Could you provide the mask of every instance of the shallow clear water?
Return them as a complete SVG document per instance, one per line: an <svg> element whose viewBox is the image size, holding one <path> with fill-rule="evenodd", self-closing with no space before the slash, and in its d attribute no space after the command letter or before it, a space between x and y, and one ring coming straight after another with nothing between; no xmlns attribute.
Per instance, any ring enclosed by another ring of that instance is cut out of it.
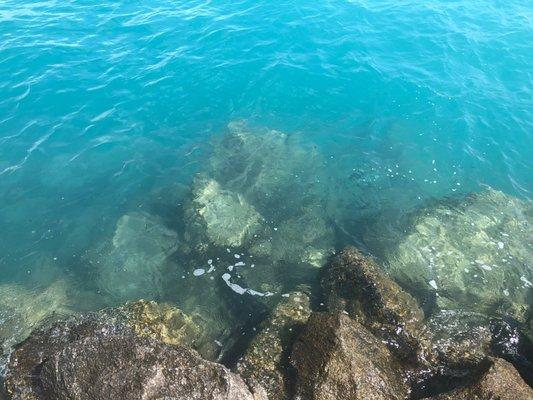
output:
<svg viewBox="0 0 533 400"><path fill-rule="evenodd" d="M315 149L317 158L303 166L318 168L325 178L314 183L327 197L326 221L335 232L334 247L354 243L373 253L378 251L362 234L369 221L383 220L383 239L394 223L429 200L479 191L485 184L521 199L530 199L533 188L531 132L533 127L532 88L533 30L531 5L526 1L435 1L431 2L347 1L304 2L210 1L43 1L5 0L0 5L0 283L17 283L30 290L45 287L60 279L72 280L77 288L67 296L75 309L94 309L110 303L99 285L93 253L99 253L99 244L112 236L121 215L143 210L162 219L166 226L182 235L186 222L183 207L190 195L194 174L205 170L213 151L213 141L227 133L229 123L243 119L259 137L267 128L284 132L304 149ZM190 259L177 261L169 279L193 279L199 256L189 254ZM291 213L291 201L281 200L276 207L264 207L274 225ZM283 269L277 272L289 290L300 281L308 281L307 274ZM187 300L167 288L164 297L185 305ZM306 187L296 171L293 185L304 198ZM223 257L214 250L206 250L204 268L209 257ZM207 280L193 290L210 292Z"/></svg>

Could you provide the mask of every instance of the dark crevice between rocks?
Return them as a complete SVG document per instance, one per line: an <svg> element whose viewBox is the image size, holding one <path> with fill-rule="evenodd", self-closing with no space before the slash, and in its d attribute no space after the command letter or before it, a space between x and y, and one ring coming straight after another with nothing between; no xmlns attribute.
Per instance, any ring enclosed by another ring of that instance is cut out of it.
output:
<svg viewBox="0 0 533 400"><path fill-rule="evenodd" d="M6 394L5 380L4 378L0 376L0 400L7 400L9 399L7 393Z"/></svg>
<svg viewBox="0 0 533 400"><path fill-rule="evenodd" d="M522 331L523 325L511 318L506 318L502 319L491 319L490 329L492 334L491 350L493 354L510 362L518 371L521 376L528 385L533 388L533 343Z"/></svg>
<svg viewBox="0 0 533 400"><path fill-rule="evenodd" d="M294 325L291 332L286 328L284 334L285 342L282 347L283 347L282 356L279 367L284 375L284 381L285 391L287 398L292 399L296 393L296 386L297 372L290 362L290 358L293 346L305 328L305 323L300 325Z"/></svg>
<svg viewBox="0 0 533 400"><path fill-rule="evenodd" d="M246 298L241 298L239 302L239 307L237 308L235 303L231 304L237 314L241 314L242 318L243 324L234 330L233 335L238 336L229 350L224 353L219 361L222 364L231 369L236 365L238 360L242 357L257 332L255 328L268 318L269 314L268 308L263 304L251 296L246 296Z"/></svg>
<svg viewBox="0 0 533 400"><path fill-rule="evenodd" d="M41 362L40 364L36 365L32 372L31 379L32 385L34 389L34 390L38 396L44 396L44 389L42 385L41 376L44 366L48 359L44 358Z"/></svg>
<svg viewBox="0 0 533 400"><path fill-rule="evenodd" d="M410 400L417 400L426 398L448 392L458 388L465 387L477 381L488 371L493 363L487 358L480 363L476 368L468 367L461 369L456 369L452 370L445 366L440 367L435 371L425 371L419 374L417 378L412 381L411 390Z"/></svg>

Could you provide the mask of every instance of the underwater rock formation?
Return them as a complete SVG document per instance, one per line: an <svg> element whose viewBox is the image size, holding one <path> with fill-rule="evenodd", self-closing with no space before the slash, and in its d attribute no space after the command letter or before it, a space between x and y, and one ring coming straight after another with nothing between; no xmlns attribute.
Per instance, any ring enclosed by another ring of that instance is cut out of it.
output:
<svg viewBox="0 0 533 400"><path fill-rule="evenodd" d="M270 236L266 239L257 243L250 249L250 253L258 257L265 256L277 263L282 262L292 264L296 264L300 263L319 268L323 266L330 254L333 253L333 241L334 235L332 227L328 225L325 219L321 213L321 209L317 207L306 207L299 213L281 222L275 230L270 230Z"/></svg>
<svg viewBox="0 0 533 400"><path fill-rule="evenodd" d="M2 346L2 354L6 354L10 350L12 346L27 338L31 331L45 321L51 320L69 315L73 312L69 307L70 303L67 291L67 282L60 280L41 290L30 290L20 285L14 284L6 284L0 285L0 342Z"/></svg>
<svg viewBox="0 0 533 400"><path fill-rule="evenodd" d="M314 400L403 399L408 395L408 388L402 377L401 366L388 350L386 345L363 326L343 313L313 313L310 318L303 332L294 345L291 357L292 364L296 370L296 398Z"/></svg>
<svg viewBox="0 0 533 400"><path fill-rule="evenodd" d="M411 216L407 232L392 250L386 251L384 257L390 275L403 286L414 292L435 293L437 306L442 309L454 309L475 311L489 315L508 314L521 321L525 318L528 302L527 297L533 286L533 271L529 265L533 256L531 219L533 215L532 203L513 198L491 188L480 193L471 195L463 199L444 201L420 210Z"/></svg>
<svg viewBox="0 0 533 400"><path fill-rule="evenodd" d="M220 184L214 180L198 177L195 181L193 189L193 199L186 212L187 233L190 237L185 238L197 247L211 245L225 247L241 247L259 230L262 218L256 210L245 199L241 194L222 188ZM205 231L205 239L201 236Z"/></svg>
<svg viewBox="0 0 533 400"><path fill-rule="evenodd" d="M36 331L16 349L11 358L6 379L7 393L15 400L73 399L86 400L178 398L213 400L260 400L259 395L254 395L241 378L221 365L201 359L195 351L184 347L167 345L158 341L137 336L130 330L115 321L103 320L90 315L56 323L49 328Z"/></svg>
<svg viewBox="0 0 533 400"><path fill-rule="evenodd" d="M292 292L275 307L270 316L259 328L259 332L251 342L242 358L238 362L236 370L247 382L251 387L259 385L266 390L269 400L285 400L288 396L287 390L288 382L286 382L288 371L288 355L295 339L311 314L309 298L304 292Z"/></svg>
<svg viewBox="0 0 533 400"><path fill-rule="evenodd" d="M134 212L123 216L118 220L115 232L111 242L106 242L99 248L89 253L89 260L96 268L96 282L105 295L119 302L144 298L152 299L162 294L165 278L165 273L169 267L169 256L178 248L178 237L175 232L165 227L161 220L157 217L144 212Z"/></svg>
<svg viewBox="0 0 533 400"><path fill-rule="evenodd" d="M413 297L404 291L382 271L371 259L352 247L348 247L333 257L324 269L321 284L327 307L331 311L345 311L353 319L361 323L375 334L385 339L393 351L403 359L414 362L424 357L421 353L424 349L424 341L422 336L424 325L424 314Z"/></svg>
<svg viewBox="0 0 533 400"><path fill-rule="evenodd" d="M477 380L466 387L457 389L431 398L434 400L529 400L533 398L533 389L528 386L522 379L514 367L508 362L499 358L492 360L490 368Z"/></svg>
<svg viewBox="0 0 533 400"><path fill-rule="evenodd" d="M326 196L324 191L322 159L314 146L305 144L300 135L290 135L274 130L252 129L240 120L228 124L228 134L223 136L215 145L204 173L228 189L242 194L268 220L282 220L291 216L295 210L323 203Z"/></svg>
<svg viewBox="0 0 533 400"><path fill-rule="evenodd" d="M188 258L216 258L222 253L235 252L250 258L245 267L240 259L233 266L240 286L264 293L291 292L298 283L309 283L317 273L315 267L321 267L333 250L334 232L324 212L326 193L321 158L313 147L305 145L298 135L289 135L273 130L252 130L240 121L228 125L228 133L214 139L212 149L194 183L189 200L184 206L185 222L184 236ZM263 296L261 302L272 303L270 298Z"/></svg>

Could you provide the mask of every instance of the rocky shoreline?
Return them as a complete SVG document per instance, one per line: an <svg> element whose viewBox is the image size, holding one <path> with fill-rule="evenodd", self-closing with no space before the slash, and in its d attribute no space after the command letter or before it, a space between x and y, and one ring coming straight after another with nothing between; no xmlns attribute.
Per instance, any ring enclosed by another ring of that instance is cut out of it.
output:
<svg viewBox="0 0 533 400"><path fill-rule="evenodd" d="M8 364L5 385L9 398L17 400L72 399L272 399L421 399L532 399L533 391L523 380L513 365L501 358L492 345L496 338L490 334L489 328L458 333L449 330L450 337L444 340L434 333L415 299L396 284L373 261L354 248L347 248L332 257L325 267L317 299L310 299L310 293L294 292L283 298L260 327L236 364L226 366L203 359L194 348L203 349L203 331L195 321L169 305L138 301L119 308L70 317L37 329L13 351ZM452 318L447 322L451 328L458 322Z"/></svg>
<svg viewBox="0 0 533 400"><path fill-rule="evenodd" d="M412 211L399 227L367 215L372 224L361 226L359 240L347 240L346 226L360 223L353 219L352 209L330 204L337 182L329 182L324 160L314 147L300 143L299 138L273 130L253 134L243 123L231 123L228 134L216 139L203 167L183 198L159 199L173 210L170 217L148 207L125 213L79 257L84 283L76 285L56 266L56 279L28 287L14 283L0 284L0 343L2 347L0 374L8 398L16 400L73 399L269 399L273 400L442 399L532 399L533 369L532 282L531 203L488 188L474 194L436 201ZM44 274L55 264L42 260L40 268ZM344 246L355 242L365 251ZM364 197L366 187L354 188Z"/></svg>

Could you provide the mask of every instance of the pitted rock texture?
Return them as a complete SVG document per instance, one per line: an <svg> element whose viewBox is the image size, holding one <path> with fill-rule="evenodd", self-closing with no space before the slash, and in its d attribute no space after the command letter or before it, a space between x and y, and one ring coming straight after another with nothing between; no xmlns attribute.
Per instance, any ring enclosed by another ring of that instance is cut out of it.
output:
<svg viewBox="0 0 533 400"><path fill-rule="evenodd" d="M303 332L294 345L291 357L292 364L296 370L296 400L351 400L404 399L408 393L408 388L402 377L401 366L391 354L385 345L366 328L343 313L313 313L310 318Z"/></svg>
<svg viewBox="0 0 533 400"><path fill-rule="evenodd" d="M105 400L191 399L202 400L256 400L261 398L254 395L242 379L221 365L204 360L193 350L179 346L170 346L155 340L139 337L130 330L115 321L103 321L91 316L56 323L50 328L36 331L16 349L11 358L6 379L7 393L15 400L46 400L50 399Z"/></svg>
<svg viewBox="0 0 533 400"><path fill-rule="evenodd" d="M302 329L311 313L309 301L309 297L303 292L291 292L289 297L281 301L272 312L271 316L260 326L260 331L251 342L242 358L237 365L237 372L248 382L253 385L259 384L265 389L270 400L282 400L287 398L289 394L288 387L288 356L293 343L296 337Z"/></svg>
<svg viewBox="0 0 533 400"><path fill-rule="evenodd" d="M403 359L415 362L420 358L426 344L422 334L424 330L424 314L413 297L404 291L377 266L374 261L353 247L348 247L333 257L325 268L321 283L327 306L329 311L346 311L350 317L364 325L375 334L385 339L391 348Z"/></svg>

